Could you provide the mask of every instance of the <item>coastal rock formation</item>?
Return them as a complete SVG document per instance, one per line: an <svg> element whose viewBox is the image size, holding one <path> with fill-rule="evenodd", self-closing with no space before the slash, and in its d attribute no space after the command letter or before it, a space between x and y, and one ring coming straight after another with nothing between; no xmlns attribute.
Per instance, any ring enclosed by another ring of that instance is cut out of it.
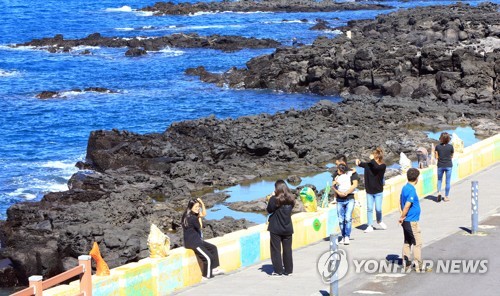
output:
<svg viewBox="0 0 500 296"><path fill-rule="evenodd" d="M37 98L41 99L60 98L65 96L67 91L43 91L36 95ZM79 93L86 92L109 93L117 93L117 91L116 91L101 87L87 87L89 88L79 89L73 89L69 91L72 92Z"/></svg>
<svg viewBox="0 0 500 296"><path fill-rule="evenodd" d="M78 172L69 180L69 191L46 194L40 202L19 203L9 208L6 221L0 223L0 259L12 263L19 281L25 284L28 275L38 274L50 276L75 266L77 256L88 253L94 240L99 243L103 257L111 268L148 256L147 235L152 222L170 236L173 248L183 244L179 221L188 199L201 195L208 208L227 199L225 193L205 193L214 189L237 184L262 177L323 172L325 164L331 162L337 154L346 154L350 161L368 154L374 146L383 146L388 162L396 160L401 151L412 157L417 147L429 145L430 141L424 133L415 129L443 128L458 124L472 125L486 136L500 132L498 110L491 108L498 99L498 51L487 51L487 44L498 38L496 6L482 5L477 8L461 5L450 7L412 10L379 17L374 21L352 22L348 28L353 38L319 39L311 46L280 49L273 55L260 57L250 61L246 70L234 69L222 76L208 73L202 68L192 70L216 82L227 83L233 87L266 88L327 94L345 90L354 91L360 95L345 94L342 104L323 100L307 110L290 110L273 115L265 114L222 120L212 117L174 123L163 133L142 135L118 130L92 132L88 142L86 162L77 165L93 171ZM209 238L249 226L248 221L226 218L205 223L204 237ZM452 29L457 18L449 19L454 14L463 22L463 29ZM87 42L99 42L103 37L95 35L87 37ZM484 47L484 57L469 46ZM74 47L75 43L62 45L63 50ZM454 35L464 48L458 50ZM446 27L447 33L436 37ZM476 99L465 99L472 94ZM451 96L445 100L444 94Z"/></svg>
<svg viewBox="0 0 500 296"><path fill-rule="evenodd" d="M156 16L167 15L180 15L193 14L201 12L217 12L221 11L240 12L322 12L352 10L374 10L391 9L391 6L379 4L355 3L351 2L345 3L337 3L333 1L296 0L280 1L282 0L267 0L265 1L233 1L211 2L183 3L174 4L173 2L158 2L151 6L145 7L139 10L153 12Z"/></svg>
<svg viewBox="0 0 500 296"><path fill-rule="evenodd" d="M99 243L103 256L110 268L148 256L147 237L151 222L170 236L173 248L182 245L180 222L182 211L193 194L207 189L233 185L266 176L273 176L278 173L301 174L324 171L324 164L332 161L337 154L346 154L350 160L368 153L374 145L383 146L387 160L396 160L401 151L411 155L419 147L430 141L423 132L407 130L407 126L434 127L444 124L464 123L474 125L473 119L484 119L478 124L494 126L491 132L499 132L498 122L492 112L463 105L448 105L439 101L416 98L412 101L390 97L352 96L337 104L327 101L321 101L310 109L299 111L291 110L273 115L266 114L221 120L211 117L174 123L164 133L143 135L117 130L92 132L88 143L86 168L94 168L93 172L80 172L71 178L68 191L46 194L40 202L27 202L14 205L8 209L6 221L0 225L2 244L0 259L6 258L12 261L20 283L26 283L27 275L38 274L50 276L74 266L77 256L88 253L94 240ZM227 218L217 221L207 221L204 236L208 238L247 227L248 221ZM226 193L209 193L202 196L208 208L228 198Z"/></svg>
<svg viewBox="0 0 500 296"><path fill-rule="evenodd" d="M137 37L131 38L105 37L98 33L94 33L82 39L64 39L63 35L58 34L51 38L34 39L26 43L13 45L13 47L30 46L47 50L52 53L61 52L70 52L76 47L80 46L109 47L115 48L122 47L126 47L130 48L126 55L131 56L137 56L145 54L148 51L158 51L166 47L189 48L208 48L221 50L227 52L237 51L246 48L253 48L257 49L278 47L280 43L271 39L267 39L248 38L239 36L219 35L201 36L195 33L186 34L179 33L161 37Z"/></svg>
<svg viewBox="0 0 500 296"><path fill-rule="evenodd" d="M289 92L309 92L324 95L331 95L346 92L357 94L390 95L396 97L418 98L427 97L437 100L453 103L480 104L484 103L498 107L500 99L500 15L497 5L489 3L475 7L465 4L457 4L450 6L435 6L402 10L386 15L380 15L374 20L350 21L346 27L340 28L345 34L332 39L324 37L317 38L311 46L278 48L274 53L254 58L247 62L245 69L231 69L222 75L200 72L202 81L224 84L237 88L264 88Z"/></svg>

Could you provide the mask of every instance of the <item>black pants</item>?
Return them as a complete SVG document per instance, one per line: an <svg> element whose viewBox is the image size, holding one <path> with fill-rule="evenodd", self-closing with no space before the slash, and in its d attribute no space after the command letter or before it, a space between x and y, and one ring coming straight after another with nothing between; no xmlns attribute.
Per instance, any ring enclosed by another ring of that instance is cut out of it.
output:
<svg viewBox="0 0 500 296"><path fill-rule="evenodd" d="M202 273L203 276L209 278L213 277L212 270L220 265L219 263L219 259L217 247L214 245L204 241L202 245L193 250L196 254L199 259L203 262Z"/></svg>
<svg viewBox="0 0 500 296"><path fill-rule="evenodd" d="M279 274L283 274L283 265L284 267L284 274L291 274L293 271L292 245L292 235L279 235L270 233L270 247L271 259L274 270L274 272ZM283 246L283 255L282 257L281 246Z"/></svg>

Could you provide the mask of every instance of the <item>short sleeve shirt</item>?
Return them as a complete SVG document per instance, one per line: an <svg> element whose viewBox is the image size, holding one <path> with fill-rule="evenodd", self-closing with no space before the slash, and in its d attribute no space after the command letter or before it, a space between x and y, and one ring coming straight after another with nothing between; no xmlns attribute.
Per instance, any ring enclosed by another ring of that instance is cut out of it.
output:
<svg viewBox="0 0 500 296"><path fill-rule="evenodd" d="M452 161L452 156L454 152L454 149L452 145L448 144L440 144L435 147L435 149L438 155L438 162L437 166L440 167L451 167L453 166Z"/></svg>
<svg viewBox="0 0 500 296"><path fill-rule="evenodd" d="M400 200L401 209L403 209L406 203L409 202L411 203L411 206L404 221L411 222L418 222L420 218L420 211L421 213L420 206L418 196L415 188L412 184L408 183L403 187L400 198Z"/></svg>

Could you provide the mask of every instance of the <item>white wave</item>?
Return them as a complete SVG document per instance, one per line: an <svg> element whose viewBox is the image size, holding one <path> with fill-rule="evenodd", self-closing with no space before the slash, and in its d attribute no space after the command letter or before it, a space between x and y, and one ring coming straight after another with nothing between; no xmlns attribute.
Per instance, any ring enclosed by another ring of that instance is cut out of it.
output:
<svg viewBox="0 0 500 296"><path fill-rule="evenodd" d="M191 13L187 15L190 16L194 17L198 16L207 15L216 14L220 12L218 11L210 11L206 12L202 11L201 12Z"/></svg>
<svg viewBox="0 0 500 296"><path fill-rule="evenodd" d="M316 23L314 22L308 21L296 20L283 20L279 21L265 21L261 23L268 24L275 24L290 23L294 23L309 24Z"/></svg>
<svg viewBox="0 0 500 296"><path fill-rule="evenodd" d="M36 198L37 196L37 195L28 191L28 189L23 188L19 188L14 191L6 194L9 196L18 197L20 197L26 200L31 200Z"/></svg>
<svg viewBox="0 0 500 296"><path fill-rule="evenodd" d="M154 29L155 27L151 25L147 25L149 26L144 26L139 29L145 30Z"/></svg>
<svg viewBox="0 0 500 296"><path fill-rule="evenodd" d="M301 20L283 20L285 21L280 21L280 23L313 23L308 21L305 22Z"/></svg>
<svg viewBox="0 0 500 296"><path fill-rule="evenodd" d="M259 11L251 12L242 12L236 11L238 12L232 11L200 11L202 12L191 13L187 15L193 17L194 17L206 15L217 14L223 13L224 14L263 14L274 13L272 12Z"/></svg>
<svg viewBox="0 0 500 296"><path fill-rule="evenodd" d="M151 16L156 12L148 11L137 11L135 10L133 11L136 15L141 16Z"/></svg>
<svg viewBox="0 0 500 296"><path fill-rule="evenodd" d="M62 169L66 169L71 168L73 171L75 167L75 163L72 162L70 163L65 162L61 161L48 161L46 162L41 164L40 166L42 167L53 168Z"/></svg>
<svg viewBox="0 0 500 296"><path fill-rule="evenodd" d="M323 30L322 32L334 34L343 34L343 32L337 29L333 29L335 30Z"/></svg>
<svg viewBox="0 0 500 296"><path fill-rule="evenodd" d="M163 53L170 55L168 56L179 56L184 54L184 51L171 49L170 47L167 47L163 49L158 52Z"/></svg>
<svg viewBox="0 0 500 296"><path fill-rule="evenodd" d="M223 13L228 13L245 14L270 14L275 12L260 11L250 12L236 12L226 11Z"/></svg>
<svg viewBox="0 0 500 296"><path fill-rule="evenodd" d="M63 91L59 93L58 97L66 98L67 97L72 97L80 95L86 92L72 91Z"/></svg>
<svg viewBox="0 0 500 296"><path fill-rule="evenodd" d="M56 192L65 191L69 189L67 184L53 183L55 184L52 184L46 189L51 192Z"/></svg>
<svg viewBox="0 0 500 296"><path fill-rule="evenodd" d="M197 25L193 26L189 26L173 27L169 26L168 28L176 30L196 30L207 29L220 28L218 29L227 28L239 28L244 26L242 25Z"/></svg>
<svg viewBox="0 0 500 296"><path fill-rule="evenodd" d="M134 28L126 27L124 28L115 28L115 30L120 31L131 31L135 30Z"/></svg>
<svg viewBox="0 0 500 296"><path fill-rule="evenodd" d="M65 98L78 96L90 93L95 94L115 94L115 92L106 91L106 92L87 91L76 91L71 90L67 91L62 91L56 96L60 98ZM41 165L45 167L49 167L51 166L47 166ZM74 166L74 164L70 164L73 166Z"/></svg>
<svg viewBox="0 0 500 296"><path fill-rule="evenodd" d="M117 8L106 8L105 11L112 12L131 12L134 10L129 6L125 6L127 5Z"/></svg>
<svg viewBox="0 0 500 296"><path fill-rule="evenodd" d="M18 76L20 73L19 72L14 70L12 71L0 69L0 77L5 77Z"/></svg>
<svg viewBox="0 0 500 296"><path fill-rule="evenodd" d="M93 46L82 45L74 47L71 49L75 50L79 50L94 49L99 49L102 47L98 46Z"/></svg>
<svg viewBox="0 0 500 296"><path fill-rule="evenodd" d="M224 28L227 26L221 25L199 25L197 26L189 26L181 28L183 29L202 29L219 28Z"/></svg>
<svg viewBox="0 0 500 296"><path fill-rule="evenodd" d="M29 51L37 49L35 46L24 46L14 47L13 44L11 45L0 45L0 49L7 50L13 50L26 51L30 50Z"/></svg>

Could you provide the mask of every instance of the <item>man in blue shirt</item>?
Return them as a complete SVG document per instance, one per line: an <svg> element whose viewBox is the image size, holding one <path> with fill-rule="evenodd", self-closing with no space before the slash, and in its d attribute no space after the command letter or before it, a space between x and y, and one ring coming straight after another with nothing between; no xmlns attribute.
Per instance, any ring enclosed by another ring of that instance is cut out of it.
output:
<svg viewBox="0 0 500 296"><path fill-rule="evenodd" d="M414 168L410 168L407 172L407 177L408 183L403 188L400 197L401 216L399 222L402 226L404 235L403 258L404 267L407 268L411 266L411 262L409 258L411 257L411 247L413 244L413 260L415 263L415 270L418 272L423 270L421 254L422 243L421 236L421 232L419 224L420 214L420 205L415 186L418 182L420 171Z"/></svg>

